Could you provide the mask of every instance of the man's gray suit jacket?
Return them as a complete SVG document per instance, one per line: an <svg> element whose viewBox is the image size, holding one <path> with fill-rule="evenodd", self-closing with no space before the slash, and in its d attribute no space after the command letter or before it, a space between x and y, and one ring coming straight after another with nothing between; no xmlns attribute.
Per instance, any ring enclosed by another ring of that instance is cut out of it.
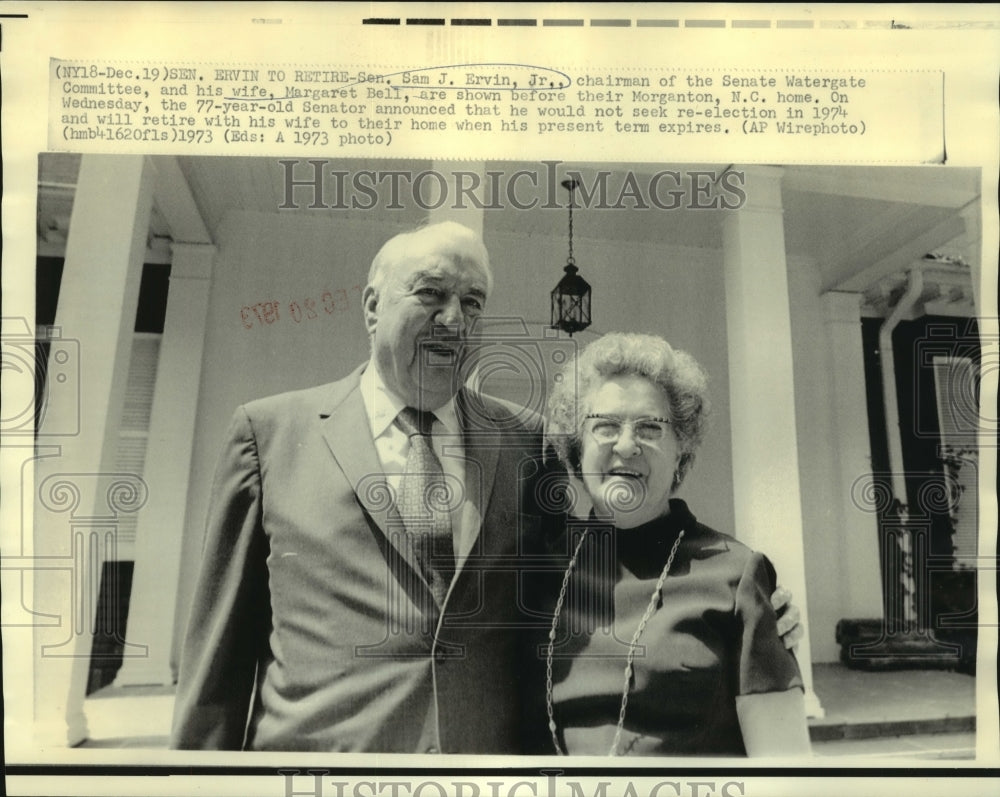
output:
<svg viewBox="0 0 1000 797"><path fill-rule="evenodd" d="M463 429L467 495L481 510L482 524L472 552L454 582L442 610L435 603L416 561L379 462L359 388L361 369L339 382L250 402L236 410L216 475L199 578L181 664L171 745L187 749L489 753L519 753L520 684L517 643L527 624L542 622L522 606L523 572L539 529L531 491L542 450L539 418L525 409L464 389L455 398Z"/></svg>

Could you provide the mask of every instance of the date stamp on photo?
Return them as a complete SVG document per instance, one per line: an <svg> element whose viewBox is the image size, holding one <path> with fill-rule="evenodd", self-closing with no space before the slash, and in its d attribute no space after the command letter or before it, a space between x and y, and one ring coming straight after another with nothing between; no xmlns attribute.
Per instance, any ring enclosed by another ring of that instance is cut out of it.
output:
<svg viewBox="0 0 1000 797"><path fill-rule="evenodd" d="M356 306L351 300L351 292L356 292L359 300L362 292L362 286L358 284L348 289L342 288L335 290L325 289L318 297L310 296L293 299L286 302L271 300L260 301L250 305L243 305L239 310L241 325L247 330L272 325L279 322L290 320L297 324L314 320L326 316L347 311Z"/></svg>

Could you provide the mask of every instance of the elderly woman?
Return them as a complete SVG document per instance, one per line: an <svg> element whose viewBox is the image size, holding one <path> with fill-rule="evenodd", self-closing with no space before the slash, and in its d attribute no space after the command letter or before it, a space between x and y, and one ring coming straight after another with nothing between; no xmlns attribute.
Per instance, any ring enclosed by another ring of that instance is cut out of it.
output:
<svg viewBox="0 0 1000 797"><path fill-rule="evenodd" d="M795 659L779 638L770 597L775 588L775 571L767 559L734 539L700 524L682 500L673 497L690 468L703 435L707 408L706 375L693 359L656 336L611 333L589 345L556 382L549 401L548 435L573 484L582 487L593 506L588 520L568 519L557 545L561 558L548 588L552 630L537 649L544 661L545 714L534 713L549 749L573 755L795 755L809 752L802 685Z"/></svg>

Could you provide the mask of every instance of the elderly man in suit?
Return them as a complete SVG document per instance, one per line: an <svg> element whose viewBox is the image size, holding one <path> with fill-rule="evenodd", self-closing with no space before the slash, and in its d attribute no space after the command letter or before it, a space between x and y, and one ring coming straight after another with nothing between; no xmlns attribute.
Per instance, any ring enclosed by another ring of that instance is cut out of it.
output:
<svg viewBox="0 0 1000 797"><path fill-rule="evenodd" d="M482 395L465 386L461 363L475 343L477 325L493 283L488 256L480 237L450 221L391 238L374 259L363 298L365 322L371 341L371 360L344 380L252 402L236 410L217 472L200 575L181 665L171 744L181 748L322 751L519 753L518 629L529 622L521 613L519 572L529 560L538 518L524 493L538 469L542 447L539 418L526 410Z"/></svg>
<svg viewBox="0 0 1000 797"><path fill-rule="evenodd" d="M516 638L517 562L524 525L519 489L542 449L538 419L524 410L473 392L459 383L464 349L474 345L475 329L493 282L487 252L478 236L456 223L442 223L391 239L374 259L363 298L364 317L371 340L371 361L339 382L252 402L237 410L216 477L201 571L182 660L172 742L182 748L411 752L515 752L518 748ZM424 459L413 466L408 453L419 445ZM416 492L417 506L405 503Z"/></svg>

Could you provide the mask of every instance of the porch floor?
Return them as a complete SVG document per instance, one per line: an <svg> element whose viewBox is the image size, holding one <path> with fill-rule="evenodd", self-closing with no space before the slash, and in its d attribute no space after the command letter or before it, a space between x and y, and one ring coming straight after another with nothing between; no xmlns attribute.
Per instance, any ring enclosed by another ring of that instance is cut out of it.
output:
<svg viewBox="0 0 1000 797"><path fill-rule="evenodd" d="M826 715L822 718L809 720L814 755L831 756L973 759L975 755L975 677L947 670L899 670L870 672L849 669L840 664L815 664L813 668L813 686Z"/></svg>
<svg viewBox="0 0 1000 797"><path fill-rule="evenodd" d="M810 720L810 730L816 756L877 756L970 759L975 755L975 679L968 675L942 670L897 670L879 673L851 670L839 664L818 664L813 667L814 689L825 711L824 718ZM167 744L174 698L173 687L107 687L86 700L85 705L91 736L81 747L92 748L165 749Z"/></svg>

